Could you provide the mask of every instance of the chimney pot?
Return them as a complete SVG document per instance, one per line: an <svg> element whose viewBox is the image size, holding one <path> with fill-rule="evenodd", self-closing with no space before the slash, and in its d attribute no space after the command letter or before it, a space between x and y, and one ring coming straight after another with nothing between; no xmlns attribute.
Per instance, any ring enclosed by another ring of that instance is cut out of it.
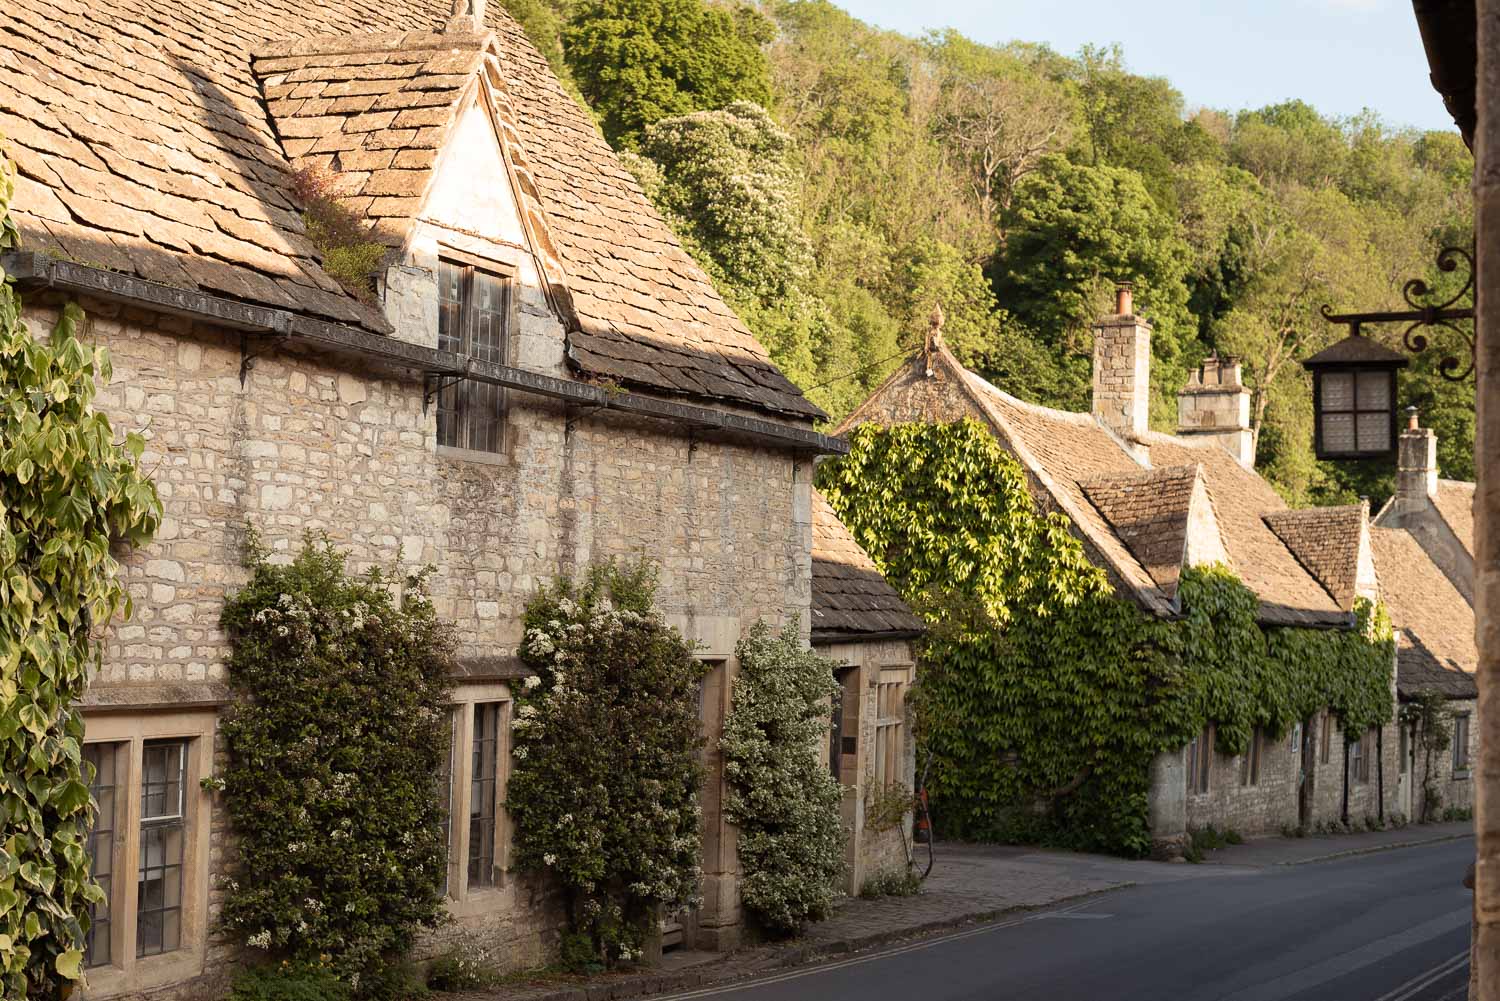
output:
<svg viewBox="0 0 1500 1001"><path fill-rule="evenodd" d="M1133 286L1131 282L1117 282L1116 288L1115 314L1121 316L1133 315Z"/></svg>
<svg viewBox="0 0 1500 1001"><path fill-rule="evenodd" d="M1408 418L1408 429L1412 431L1416 431L1420 429L1418 408L1414 406L1409 406L1406 411Z"/></svg>

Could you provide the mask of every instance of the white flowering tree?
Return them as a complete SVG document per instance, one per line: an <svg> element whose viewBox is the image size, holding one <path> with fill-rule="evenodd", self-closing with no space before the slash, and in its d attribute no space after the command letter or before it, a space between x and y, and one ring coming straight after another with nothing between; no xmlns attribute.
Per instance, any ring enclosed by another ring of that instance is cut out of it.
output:
<svg viewBox="0 0 1500 1001"><path fill-rule="evenodd" d="M725 814L740 828L738 851L744 875L741 887L742 903L766 931L776 934L795 934L806 921L825 918L836 894L836 882L844 870L844 834L840 814L841 788L820 760L818 747L828 737L829 699L837 694L830 661L803 647L795 620L779 633L758 622L737 648L740 670L721 742L729 788Z"/></svg>
<svg viewBox="0 0 1500 1001"><path fill-rule="evenodd" d="M436 777L449 748L448 713L451 641L426 596L425 575L407 578L400 603L380 573L352 578L331 543L309 539L290 565L273 565L251 540L251 581L228 601L221 620L233 643L229 679L241 699L222 726L230 757L223 785L244 875L227 885L222 923L266 959L328 967L354 986L377 984L410 947L418 928L436 925L446 913L440 890L446 855Z"/></svg>
<svg viewBox="0 0 1500 1001"><path fill-rule="evenodd" d="M514 770L508 785L507 804L514 826L517 867L549 873L565 889L571 928L564 958L573 966L610 965L639 959L660 908L692 902L700 881L699 735L697 686L704 672L690 645L654 609L655 571L646 563L623 569L611 563L593 566L580 584L560 579L528 603L522 658L533 673L520 688L513 725Z"/></svg>

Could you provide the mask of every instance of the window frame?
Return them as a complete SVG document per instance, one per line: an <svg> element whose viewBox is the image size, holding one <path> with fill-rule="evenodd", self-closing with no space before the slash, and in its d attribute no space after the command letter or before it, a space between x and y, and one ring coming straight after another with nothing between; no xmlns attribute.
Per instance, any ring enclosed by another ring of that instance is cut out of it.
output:
<svg viewBox="0 0 1500 1001"><path fill-rule="evenodd" d="M471 254L445 245L439 245L436 275L439 301L438 349L466 357L481 358L483 354L492 355L484 360L508 366L519 315L519 270L512 264ZM508 454L508 395L504 388L465 378L444 377L429 385L435 422L435 440L440 453L452 457L491 461ZM474 280L477 273L498 281L506 296L498 344L479 351L475 344L476 306L474 299ZM471 411L471 397L475 394L492 394L494 414L485 420L493 423L493 448L475 441L476 433L467 416ZM460 293L457 301L460 332L455 336L443 333L443 311L451 305L444 298L443 267L460 268ZM455 427L445 428L449 419L457 422Z"/></svg>
<svg viewBox="0 0 1500 1001"><path fill-rule="evenodd" d="M509 885L512 822L505 807L506 790L512 769L511 725L514 705L511 687L504 683L469 683L456 686L449 701L452 739L449 749L449 772L452 790L448 818L448 854L445 892L450 913L459 918L492 912L497 904L495 897ZM476 707L498 703L495 754L493 840L490 849L492 861L490 879L470 884L469 874L473 785L473 756Z"/></svg>
<svg viewBox="0 0 1500 1001"><path fill-rule="evenodd" d="M1379 369L1352 367L1341 367L1317 373L1314 382L1315 450L1320 458L1373 458L1391 455L1397 451L1399 431L1398 427L1396 373L1395 368ZM1381 415L1388 426L1386 432L1386 448L1379 450L1361 448L1358 419L1363 415ZM1325 425L1325 417L1347 415L1352 419L1351 432L1352 449L1333 451L1328 446ZM1377 409L1361 408L1359 397L1361 376L1379 376L1385 384L1385 390L1388 406ZM1334 409L1325 407L1324 398L1326 379L1346 375L1351 378L1350 407Z"/></svg>
<svg viewBox="0 0 1500 1001"><path fill-rule="evenodd" d="M859 782L860 726L863 715L860 696L862 672L858 665L846 665L835 668L832 673L839 692L830 699L831 713L828 763L831 775L843 788L855 788Z"/></svg>
<svg viewBox="0 0 1500 1001"><path fill-rule="evenodd" d="M907 699L913 673L912 665L882 665L878 671L872 673L869 684L874 696L874 726L870 777L872 788L882 791L904 783L903 766L905 758L907 711Z"/></svg>
<svg viewBox="0 0 1500 1001"><path fill-rule="evenodd" d="M1241 787L1250 788L1258 786L1260 777L1262 749L1264 741L1261 728L1257 726L1252 728L1246 752L1241 758L1240 781Z"/></svg>
<svg viewBox="0 0 1500 1001"><path fill-rule="evenodd" d="M1215 723L1209 722L1193 738L1185 748L1185 775L1186 791L1189 796L1198 796L1207 795L1211 790L1211 775L1214 743L1216 736Z"/></svg>
<svg viewBox="0 0 1500 1001"><path fill-rule="evenodd" d="M1357 740L1349 741L1351 780L1354 784L1365 785L1369 784L1371 772L1371 759L1374 755L1374 729L1366 730Z"/></svg>
<svg viewBox="0 0 1500 1001"><path fill-rule="evenodd" d="M1454 777L1467 777L1472 771L1472 759L1469 746L1472 729L1472 715L1466 712L1454 714L1453 721L1452 753L1451 758L1452 770Z"/></svg>
<svg viewBox="0 0 1500 1001"><path fill-rule="evenodd" d="M83 745L114 745L116 776L116 832L111 859L112 883L110 890L110 962L87 968L92 996L143 992L197 976L204 971L208 943L211 835L214 824L214 806L211 794L201 789L201 781L212 774L218 713L208 710L174 713L85 713ZM140 864L144 810L142 799L144 745L158 741L182 741L185 745L180 799L183 823L179 944L175 950L138 956Z"/></svg>
<svg viewBox="0 0 1500 1001"><path fill-rule="evenodd" d="M1331 764L1332 735L1336 729L1335 717L1330 713L1325 713L1323 717L1319 758L1321 764Z"/></svg>

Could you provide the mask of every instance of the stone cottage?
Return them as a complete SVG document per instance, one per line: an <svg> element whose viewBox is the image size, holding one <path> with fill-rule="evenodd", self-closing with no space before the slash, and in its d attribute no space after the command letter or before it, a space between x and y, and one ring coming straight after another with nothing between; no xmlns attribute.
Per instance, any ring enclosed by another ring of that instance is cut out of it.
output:
<svg viewBox="0 0 1500 1001"><path fill-rule="evenodd" d="M1023 467L1034 496L1044 510L1065 514L1092 561L1146 614L1169 619L1181 611L1178 586L1182 568L1224 563L1259 597L1258 620L1266 626L1349 629L1356 597L1378 592L1365 509L1312 514L1292 511L1253 467L1248 396L1237 364L1209 358L1194 374L1179 396L1180 431L1170 435L1148 429L1151 325L1134 313L1129 288L1121 287L1113 314L1102 318L1095 328L1092 413L1070 413L1023 402L964 369L936 336L842 424L841 433L862 423L945 422L971 416L989 428ZM1151 765L1152 834L1166 845L1180 840L1185 830L1212 825L1254 835L1336 820L1386 817L1395 807L1397 747L1376 730L1347 746L1335 721L1320 712L1307 733L1299 726L1279 741L1257 731L1247 754L1231 757L1217 752L1212 724L1183 751L1163 755Z"/></svg>
<svg viewBox="0 0 1500 1001"><path fill-rule="evenodd" d="M913 642L926 628L877 569L819 492L813 491L813 593L811 638L814 649L834 662L841 697L834 702L827 757L831 772L844 788L843 818L850 835L847 856L847 891L856 895L871 877L905 872L912 857L912 817L909 810L914 790L915 746L905 698L915 678L916 657Z"/></svg>
<svg viewBox="0 0 1500 1001"><path fill-rule="evenodd" d="M1473 603L1473 521L1474 483L1440 479L1435 432L1420 426L1416 410L1408 410L1409 423L1399 439L1396 493L1375 517L1371 534L1382 595L1401 637L1398 652L1398 693L1404 703L1424 689L1443 694L1453 721L1450 749L1434 756L1430 765L1408 725L1399 731L1399 809L1408 817L1429 817L1424 808L1424 791L1429 785L1437 793L1439 808L1473 808L1473 766L1478 754L1476 673L1478 661Z"/></svg>
<svg viewBox="0 0 1500 1001"><path fill-rule="evenodd" d="M63 300L80 300L90 317L84 337L111 349L115 377L100 401L118 427L141 429L166 513L157 541L125 558L135 617L113 626L83 712L101 817L92 835L95 871L110 899L96 910L88 955L89 997L217 998L237 955L212 929L234 853L221 802L198 784L218 769L217 717L229 700L220 607L244 579L239 548L247 525L284 553L308 531L326 532L357 567L435 565L434 602L460 640L449 809L449 889L456 930L475 934L515 968L547 959L561 920L543 883L509 871L505 809L510 701L524 603L539 584L600 558L647 556L660 563L662 606L711 666L702 697L710 776L704 792L704 903L667 932L702 947L732 947L741 933L734 831L721 816L722 770L714 742L733 692L735 642L755 620L813 622L813 458L846 448L812 427L822 415L778 370L679 243L510 16L480 0L407 0L362 4L161 1L148 5L13 0L0 15L0 128L19 173L14 213L25 244L3 266L21 286L32 328L46 330ZM883 628L834 629L825 639L855 672L849 692L861 757L878 748L910 787L909 736L899 703L910 676L910 617L889 608ZM332 280L305 229L297 190L320 184L371 225L387 252L367 292Z"/></svg>

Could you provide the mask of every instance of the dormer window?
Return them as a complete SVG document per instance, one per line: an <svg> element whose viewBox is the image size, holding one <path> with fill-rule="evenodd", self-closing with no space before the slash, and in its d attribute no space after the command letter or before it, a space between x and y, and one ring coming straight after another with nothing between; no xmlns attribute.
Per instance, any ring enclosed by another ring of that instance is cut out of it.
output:
<svg viewBox="0 0 1500 1001"><path fill-rule="evenodd" d="M515 278L501 266L443 256L439 262L439 349L498 364L508 364L508 340L515 300ZM503 451L504 390L496 386L465 380L442 389L436 401L438 445L480 452L497 453Z"/></svg>

